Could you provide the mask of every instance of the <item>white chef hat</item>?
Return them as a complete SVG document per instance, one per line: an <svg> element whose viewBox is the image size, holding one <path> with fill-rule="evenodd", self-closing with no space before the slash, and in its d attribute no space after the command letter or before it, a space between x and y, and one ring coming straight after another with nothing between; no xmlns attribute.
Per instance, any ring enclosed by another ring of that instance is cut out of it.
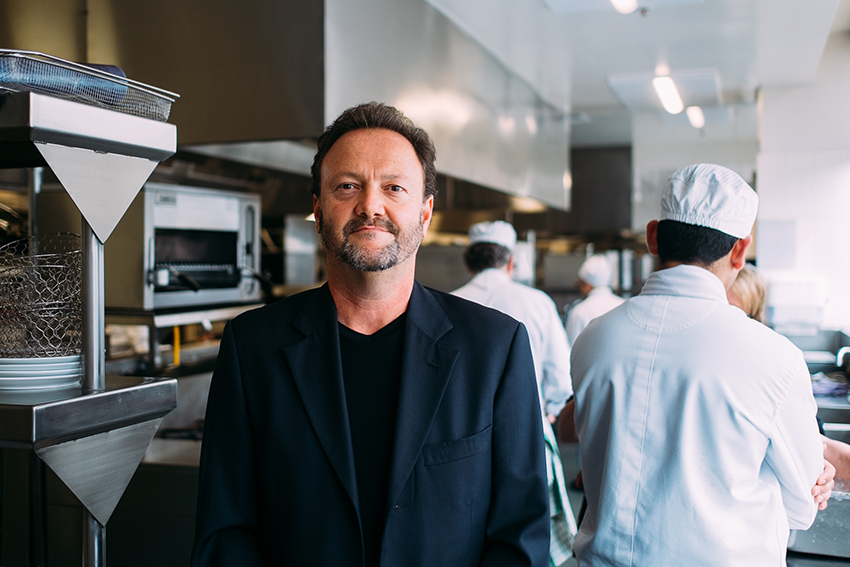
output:
<svg viewBox="0 0 850 567"><path fill-rule="evenodd" d="M510 223L502 221L496 221L492 222L483 222L472 225L469 230L469 246L479 242L485 242L497 244L513 250L517 238L515 230Z"/></svg>
<svg viewBox="0 0 850 567"><path fill-rule="evenodd" d="M757 214L758 197L751 187L735 172L719 165L702 163L691 165L681 169L670 176L668 184L661 197L661 218L714 229L740 239L750 235Z"/></svg>
<svg viewBox="0 0 850 567"><path fill-rule="evenodd" d="M601 254L596 254L587 259L582 265L579 270L578 277L593 287L605 287L610 285L612 274L611 266L607 258Z"/></svg>

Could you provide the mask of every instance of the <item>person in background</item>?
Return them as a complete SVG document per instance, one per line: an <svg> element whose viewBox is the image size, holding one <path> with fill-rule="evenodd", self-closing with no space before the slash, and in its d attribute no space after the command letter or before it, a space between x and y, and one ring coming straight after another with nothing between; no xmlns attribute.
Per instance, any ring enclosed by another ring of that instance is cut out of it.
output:
<svg viewBox="0 0 850 567"><path fill-rule="evenodd" d="M469 244L464 252L464 263L473 276L468 283L452 292L452 294L493 308L507 314L523 323L528 331L541 398L541 405L552 424L572 393L569 363L570 349L554 301L544 292L512 280L514 265L513 249L516 244L516 233L512 225L503 221L477 223L469 228Z"/></svg>
<svg viewBox="0 0 850 567"><path fill-rule="evenodd" d="M568 311L565 325L567 335L570 345L574 344L577 336L587 325L590 321L618 306L625 300L614 294L610 286L612 275L610 264L605 256L597 254L589 257L581 266L578 273L578 280L579 290L584 299Z"/></svg>
<svg viewBox="0 0 850 567"><path fill-rule="evenodd" d="M741 270L732 285L726 293L729 304L740 308L751 318L762 323L766 323L765 315L766 295L766 287L755 269L746 264Z"/></svg>
<svg viewBox="0 0 850 567"><path fill-rule="evenodd" d="M372 102L347 109L320 136L312 170L314 215L327 255L327 284L238 316L226 325L209 393L201 458L195 544L191 561L193 566L359 566L546 566L550 541L545 454L532 356L525 327L505 314L420 285L414 279L416 253L431 221L436 188L435 151L429 136L392 106Z"/></svg>
<svg viewBox="0 0 850 567"><path fill-rule="evenodd" d="M729 303L743 310L749 317L762 323L766 323L765 317L767 292L765 283L754 268L747 265L740 271L733 284L726 293ZM824 444L824 458L835 467L835 478L850 479L850 446L846 443L826 437L821 428L822 440Z"/></svg>
<svg viewBox="0 0 850 567"><path fill-rule="evenodd" d="M514 267L513 253L517 237L514 227L505 221L475 223L469 230L469 244L464 253L466 268L475 275L472 280L452 293L456 295L506 313L524 324L528 330L541 397L541 414L546 452L550 503L550 566L558 567L572 557L572 545L577 528L567 495L559 447L551 424L572 394L569 369L569 346L554 303L547 293L513 281L511 277Z"/></svg>
<svg viewBox="0 0 850 567"><path fill-rule="evenodd" d="M580 444L587 512L573 546L580 565L667 565L751 567L784 565L789 528L807 529L832 492L834 469L825 459L815 418L816 408L803 355L790 341L729 305L725 294L744 264L759 201L754 191L732 170L713 164L696 164L674 172L661 196L661 220L649 221L646 231L649 252L659 257L660 269L650 275L640 294L590 323L575 341L571 362L575 396L575 423Z"/></svg>

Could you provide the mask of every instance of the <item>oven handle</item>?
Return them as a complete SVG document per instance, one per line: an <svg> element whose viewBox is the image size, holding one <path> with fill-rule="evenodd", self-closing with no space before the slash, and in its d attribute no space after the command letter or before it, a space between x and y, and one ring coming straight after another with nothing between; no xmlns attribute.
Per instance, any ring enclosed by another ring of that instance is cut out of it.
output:
<svg viewBox="0 0 850 567"><path fill-rule="evenodd" d="M194 292L198 292L202 287L198 282L189 276L181 272L172 266L168 266L167 268L169 272L177 278L182 283L187 287L194 291Z"/></svg>
<svg viewBox="0 0 850 567"><path fill-rule="evenodd" d="M241 272L243 275L247 275L256 279L261 284L259 285L269 300L272 296L272 291L275 283L266 275L246 265L241 268Z"/></svg>

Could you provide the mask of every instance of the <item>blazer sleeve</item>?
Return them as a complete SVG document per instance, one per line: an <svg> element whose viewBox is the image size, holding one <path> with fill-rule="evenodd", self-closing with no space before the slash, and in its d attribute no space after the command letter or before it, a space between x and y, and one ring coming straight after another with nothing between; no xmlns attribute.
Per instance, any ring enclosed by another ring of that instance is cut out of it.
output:
<svg viewBox="0 0 850 567"><path fill-rule="evenodd" d="M541 412L528 337L525 327L520 324L513 338L503 375L494 402L492 449L493 468L491 505L487 521L487 545L480 566L547 566L549 562L549 525L548 494Z"/></svg>
<svg viewBox="0 0 850 567"><path fill-rule="evenodd" d="M245 567L263 564L258 543L259 522L257 504L255 458L250 425L233 328L230 321L225 328L211 384L205 419L201 457L195 539L191 563L193 567L233 566L238 565Z"/></svg>

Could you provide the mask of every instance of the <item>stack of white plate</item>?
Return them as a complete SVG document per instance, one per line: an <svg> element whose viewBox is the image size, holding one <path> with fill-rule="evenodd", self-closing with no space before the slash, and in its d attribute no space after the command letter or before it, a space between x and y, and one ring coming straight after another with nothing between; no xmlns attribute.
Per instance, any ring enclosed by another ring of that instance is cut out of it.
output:
<svg viewBox="0 0 850 567"><path fill-rule="evenodd" d="M56 389L78 385L82 376L82 362L80 354L72 356L33 358L0 358L0 390Z"/></svg>

